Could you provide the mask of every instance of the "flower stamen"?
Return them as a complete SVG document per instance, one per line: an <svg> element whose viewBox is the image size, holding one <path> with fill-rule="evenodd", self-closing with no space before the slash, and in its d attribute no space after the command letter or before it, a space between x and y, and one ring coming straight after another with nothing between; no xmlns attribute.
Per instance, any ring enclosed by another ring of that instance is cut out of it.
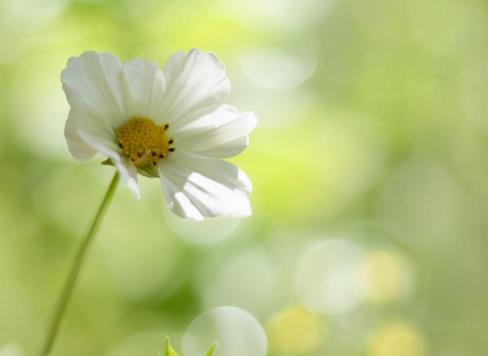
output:
<svg viewBox="0 0 488 356"><path fill-rule="evenodd" d="M148 118L138 117L133 117L116 130L118 142L123 154L130 159L136 167L142 168L151 164L156 166L160 159L167 157L170 152L175 152L171 145L175 142L168 134L169 124L158 125Z"/></svg>

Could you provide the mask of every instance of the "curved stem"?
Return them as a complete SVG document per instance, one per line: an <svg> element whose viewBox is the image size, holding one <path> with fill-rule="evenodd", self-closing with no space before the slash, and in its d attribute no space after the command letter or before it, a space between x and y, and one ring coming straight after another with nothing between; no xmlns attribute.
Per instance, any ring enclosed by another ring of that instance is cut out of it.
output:
<svg viewBox="0 0 488 356"><path fill-rule="evenodd" d="M75 285L81 268L85 259L88 248L96 233L102 219L111 201L114 194L120 178L118 173L115 173L102 201L89 227L79 246L73 261L71 269L66 280L57 305L52 315L52 318L44 342L42 350L39 354L39 356L46 356L50 353L57 335Z"/></svg>

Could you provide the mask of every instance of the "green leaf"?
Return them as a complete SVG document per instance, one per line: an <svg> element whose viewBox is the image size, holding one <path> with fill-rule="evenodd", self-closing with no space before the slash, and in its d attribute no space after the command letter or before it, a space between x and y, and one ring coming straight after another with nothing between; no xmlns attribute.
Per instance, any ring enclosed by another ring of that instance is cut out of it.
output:
<svg viewBox="0 0 488 356"><path fill-rule="evenodd" d="M214 343L207 352L205 356L213 356L217 348L217 343Z"/></svg>
<svg viewBox="0 0 488 356"><path fill-rule="evenodd" d="M164 356L178 356L177 352L174 349L171 344L169 337L166 337L165 339L164 352Z"/></svg>

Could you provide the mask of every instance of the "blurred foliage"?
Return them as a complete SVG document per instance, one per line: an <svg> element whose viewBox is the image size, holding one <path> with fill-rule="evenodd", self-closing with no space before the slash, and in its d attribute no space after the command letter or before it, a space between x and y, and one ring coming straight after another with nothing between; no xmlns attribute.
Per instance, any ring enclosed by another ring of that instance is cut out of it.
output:
<svg viewBox="0 0 488 356"><path fill-rule="evenodd" d="M483 0L302 0L237 1L231 0L0 0L0 346L14 343L22 346L28 356L38 349L44 329L76 245L109 180L112 168L99 165L102 159L79 163L70 158L64 141L63 129L68 109L58 78L69 57L90 49L114 52L124 59L142 57L158 61L163 65L173 51L195 47L218 52L234 85L231 101L243 110L254 110L261 120L247 151L236 159L254 181L254 216L242 221L218 220L198 224L179 220L167 212L157 180L141 179L143 199L138 202L124 187L120 187L92 249L53 355L95 355L118 356L154 355L164 334L171 335L177 346L190 322L204 310L221 305L236 305L255 315L268 332L270 356L290 355L405 356L437 355L448 356L482 355L488 350L485 325L488 320L488 284L486 280L488 184L488 138L488 3Z"/></svg>

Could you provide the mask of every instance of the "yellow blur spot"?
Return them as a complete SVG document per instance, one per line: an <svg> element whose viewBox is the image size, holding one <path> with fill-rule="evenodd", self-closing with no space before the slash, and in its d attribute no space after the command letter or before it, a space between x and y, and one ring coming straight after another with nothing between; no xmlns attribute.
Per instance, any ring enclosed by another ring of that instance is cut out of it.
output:
<svg viewBox="0 0 488 356"><path fill-rule="evenodd" d="M268 326L268 335L271 349L279 355L296 355L307 354L321 346L323 344L325 332L325 325L323 319L302 307L294 307L283 311L272 318Z"/></svg>
<svg viewBox="0 0 488 356"><path fill-rule="evenodd" d="M412 285L412 275L408 264L400 254L388 251L377 251L371 253L366 256L360 265L359 271L360 275L360 282L361 296L365 301L375 303L381 303L388 302L400 299L405 296L410 292Z"/></svg>
<svg viewBox="0 0 488 356"><path fill-rule="evenodd" d="M426 343L422 335L412 326L405 323L398 322L396 323L389 324L379 329L373 336L370 342L369 349L369 356L424 356L426 353Z"/></svg>

